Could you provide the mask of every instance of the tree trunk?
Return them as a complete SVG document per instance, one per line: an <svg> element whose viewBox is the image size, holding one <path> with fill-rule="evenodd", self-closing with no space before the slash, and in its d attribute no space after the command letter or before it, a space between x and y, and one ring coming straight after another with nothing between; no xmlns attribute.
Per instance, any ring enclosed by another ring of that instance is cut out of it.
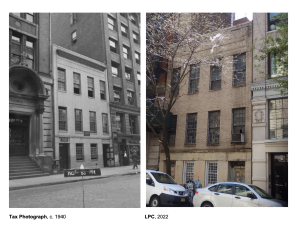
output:
<svg viewBox="0 0 297 225"><path fill-rule="evenodd" d="M165 162L166 168L166 173L170 175L171 177L171 170L170 155L168 144L168 140L167 139L168 137L166 129L164 130L163 131L163 146L165 153L166 158Z"/></svg>

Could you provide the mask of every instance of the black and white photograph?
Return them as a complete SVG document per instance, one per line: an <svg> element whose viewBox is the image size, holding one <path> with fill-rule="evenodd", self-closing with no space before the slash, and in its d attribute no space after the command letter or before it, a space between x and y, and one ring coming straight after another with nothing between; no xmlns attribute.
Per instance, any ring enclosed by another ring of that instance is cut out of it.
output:
<svg viewBox="0 0 297 225"><path fill-rule="evenodd" d="M28 12L22 13L10 12L9 17L9 54L10 58L9 69L9 207L16 208L140 208L140 52L140 13L46 13Z"/></svg>

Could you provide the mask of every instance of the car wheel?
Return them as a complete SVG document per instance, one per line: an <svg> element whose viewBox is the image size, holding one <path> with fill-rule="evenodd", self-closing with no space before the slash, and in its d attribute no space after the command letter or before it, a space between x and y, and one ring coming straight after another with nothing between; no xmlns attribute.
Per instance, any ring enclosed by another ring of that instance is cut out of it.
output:
<svg viewBox="0 0 297 225"><path fill-rule="evenodd" d="M204 204L203 202L202 207L213 207L213 205L211 203L207 202L205 203Z"/></svg>
<svg viewBox="0 0 297 225"><path fill-rule="evenodd" d="M159 207L160 205L160 201L159 197L155 196L151 198L150 205L152 207Z"/></svg>

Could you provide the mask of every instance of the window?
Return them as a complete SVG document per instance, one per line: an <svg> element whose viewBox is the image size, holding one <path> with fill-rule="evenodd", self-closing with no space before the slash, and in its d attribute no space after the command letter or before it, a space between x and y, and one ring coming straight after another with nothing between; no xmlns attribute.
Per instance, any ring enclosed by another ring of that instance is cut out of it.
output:
<svg viewBox="0 0 297 225"><path fill-rule="evenodd" d="M133 39L134 43L139 44L139 35L137 33L133 32Z"/></svg>
<svg viewBox="0 0 297 225"><path fill-rule="evenodd" d="M276 16L281 13L268 13L268 18L269 16L268 20L269 18L268 27L269 31L272 31L277 29L277 24L280 23L280 19L274 17Z"/></svg>
<svg viewBox="0 0 297 225"><path fill-rule="evenodd" d="M122 36L129 38L128 37L127 29L128 31L128 29L125 25L121 24L121 30Z"/></svg>
<svg viewBox="0 0 297 225"><path fill-rule="evenodd" d="M11 30L10 55L10 65L17 64L19 64L26 65L28 68L33 69L35 68L34 64L35 54L35 39L32 38Z"/></svg>
<svg viewBox="0 0 297 225"><path fill-rule="evenodd" d="M11 64L19 64L21 61L21 39L22 35L16 32L12 31L11 40L11 58L10 60Z"/></svg>
<svg viewBox="0 0 297 225"><path fill-rule="evenodd" d="M131 78L132 70L126 67L125 68L125 74L126 80L132 81L132 76Z"/></svg>
<svg viewBox="0 0 297 225"><path fill-rule="evenodd" d="M139 71L137 71L138 85L140 85L141 81L141 75Z"/></svg>
<svg viewBox="0 0 297 225"><path fill-rule="evenodd" d="M129 119L130 129L130 133L132 134L136 134L136 117L135 117L131 115L129 115Z"/></svg>
<svg viewBox="0 0 297 225"><path fill-rule="evenodd" d="M122 121L123 115L118 113L116 113L116 119L115 117L116 121L116 128L117 132L120 132L121 134L122 130Z"/></svg>
<svg viewBox="0 0 297 225"><path fill-rule="evenodd" d="M73 74L73 78L74 92L75 94L79 94L81 93L80 89L81 90L80 78L80 74L74 72Z"/></svg>
<svg viewBox="0 0 297 225"><path fill-rule="evenodd" d="M227 194L232 194L233 184L219 184L216 192Z"/></svg>
<svg viewBox="0 0 297 225"><path fill-rule="evenodd" d="M116 31L115 26L115 20L109 16L108 17L108 25L109 29Z"/></svg>
<svg viewBox="0 0 297 225"><path fill-rule="evenodd" d="M241 109L233 109L233 129L232 133L234 134L245 133L245 109L243 108Z"/></svg>
<svg viewBox="0 0 297 225"><path fill-rule="evenodd" d="M169 138L168 145L170 146L174 146L175 144L176 132L177 116L178 115L173 115L172 118L171 123L171 127L169 129Z"/></svg>
<svg viewBox="0 0 297 225"><path fill-rule="evenodd" d="M134 98L133 97L134 93L130 91L127 91L128 103L129 105L133 105L134 103Z"/></svg>
<svg viewBox="0 0 297 225"><path fill-rule="evenodd" d="M76 144L76 160L83 160L84 158L83 148L83 144Z"/></svg>
<svg viewBox="0 0 297 225"><path fill-rule="evenodd" d="M198 92L198 87L200 75L200 67L197 65L191 65L190 68L189 85L189 89L188 93L191 93Z"/></svg>
<svg viewBox="0 0 297 225"><path fill-rule="evenodd" d="M58 108L59 112L59 130L63 131L67 131L67 108L63 107L60 107Z"/></svg>
<svg viewBox="0 0 297 225"><path fill-rule="evenodd" d="M288 99L286 98L287 99L282 99L270 100L269 103L269 138L272 139L287 139L288 137Z"/></svg>
<svg viewBox="0 0 297 225"><path fill-rule="evenodd" d="M60 68L58 68L58 90L61 91L66 91L66 77L65 70Z"/></svg>
<svg viewBox="0 0 297 225"><path fill-rule="evenodd" d="M94 79L90 77L87 77L88 83L88 97L92 97L93 99L94 95Z"/></svg>
<svg viewBox="0 0 297 225"><path fill-rule="evenodd" d="M82 110L78 109L75 109L75 131L82 131Z"/></svg>
<svg viewBox="0 0 297 225"><path fill-rule="evenodd" d="M73 31L71 35L72 39L72 42L76 42L77 38L77 33L75 30L74 33Z"/></svg>
<svg viewBox="0 0 297 225"><path fill-rule="evenodd" d="M108 133L108 117L106 113L102 113L102 127L103 133L109 134Z"/></svg>
<svg viewBox="0 0 297 225"><path fill-rule="evenodd" d="M125 46L123 46L123 56L125 59L129 59L130 58L129 53L129 48Z"/></svg>
<svg viewBox="0 0 297 225"><path fill-rule="evenodd" d="M116 48L117 44L116 41L112 40L114 39L109 39L110 47L110 51L116 53L117 53L117 46Z"/></svg>
<svg viewBox="0 0 297 225"><path fill-rule="evenodd" d="M70 23L71 25L77 22L76 15L78 13L70 13Z"/></svg>
<svg viewBox="0 0 297 225"><path fill-rule="evenodd" d="M26 37L26 62L28 67L32 69L34 68L34 40L29 37Z"/></svg>
<svg viewBox="0 0 297 225"><path fill-rule="evenodd" d="M221 87L221 66L218 64L220 64L220 60L218 58L215 62L214 60L212 65L211 63L210 72L211 82L210 89L212 90L216 89L220 89Z"/></svg>
<svg viewBox="0 0 297 225"><path fill-rule="evenodd" d="M125 18L127 17L126 13L121 13L119 14Z"/></svg>
<svg viewBox="0 0 297 225"><path fill-rule="evenodd" d="M204 186L208 186L208 185L217 183L217 162L209 161L210 162L206 162L206 185Z"/></svg>
<svg viewBox="0 0 297 225"><path fill-rule="evenodd" d="M22 18L30 22L34 23L34 15L36 15L32 12L28 12L26 13L13 13L13 14Z"/></svg>
<svg viewBox="0 0 297 225"><path fill-rule="evenodd" d="M135 15L130 14L131 22L135 25L137 25L137 21Z"/></svg>
<svg viewBox="0 0 297 225"><path fill-rule="evenodd" d="M121 102L121 89L116 87L114 87L114 101L117 102Z"/></svg>
<svg viewBox="0 0 297 225"><path fill-rule="evenodd" d="M197 113L193 113L191 114L187 114L186 132L186 139L185 144L195 144L196 142L196 135L197 119Z"/></svg>
<svg viewBox="0 0 297 225"><path fill-rule="evenodd" d="M276 53L271 53L268 58L269 60L269 68L270 78L280 77L285 75L286 73L287 75L288 66L286 61L282 58Z"/></svg>
<svg viewBox="0 0 297 225"><path fill-rule="evenodd" d="M235 195L237 195L247 197L248 194L253 194L253 192L251 190L244 186L236 184L235 187Z"/></svg>
<svg viewBox="0 0 297 225"><path fill-rule="evenodd" d="M194 162L184 162L184 170L183 183L187 183L190 180L194 180Z"/></svg>
<svg viewBox="0 0 297 225"><path fill-rule="evenodd" d="M90 144L91 152L91 159L98 159L98 153L97 144Z"/></svg>
<svg viewBox="0 0 297 225"><path fill-rule="evenodd" d="M208 143L211 144L219 144L220 125L220 111L217 111L213 112L209 112L209 138Z"/></svg>
<svg viewBox="0 0 297 225"><path fill-rule="evenodd" d="M100 79L100 96L102 100L106 100L106 96L105 85L105 81L101 81Z"/></svg>
<svg viewBox="0 0 297 225"><path fill-rule="evenodd" d="M94 112L90 111L89 113L90 127L90 131L91 133L95 133L97 132L96 125L96 112Z"/></svg>
<svg viewBox="0 0 297 225"><path fill-rule="evenodd" d="M243 161L231 161L230 163L229 161L230 169L229 167L230 173L230 178L229 176L230 181L237 182L245 183L245 162Z"/></svg>
<svg viewBox="0 0 297 225"><path fill-rule="evenodd" d="M175 95L175 96L179 95L179 86L178 82L179 84L180 74L180 70L182 69L178 68L174 68L176 69L173 69L172 81L171 80L172 86L171 84L172 88L172 92L174 88L175 89L175 93L171 93Z"/></svg>
<svg viewBox="0 0 297 225"><path fill-rule="evenodd" d="M119 65L116 63L112 61L111 63L112 69L112 76L117 77L119 77Z"/></svg>
<svg viewBox="0 0 297 225"><path fill-rule="evenodd" d="M28 20L28 21L33 23L34 19L34 13L32 12L28 13L25 13L25 19Z"/></svg>
<svg viewBox="0 0 297 225"><path fill-rule="evenodd" d="M135 52L135 59L137 64L140 64L140 54L137 52Z"/></svg>
<svg viewBox="0 0 297 225"><path fill-rule="evenodd" d="M246 55L245 53L243 54L237 55L233 57L233 65L234 69L233 74L233 85L236 86L241 85L245 85L246 83Z"/></svg>

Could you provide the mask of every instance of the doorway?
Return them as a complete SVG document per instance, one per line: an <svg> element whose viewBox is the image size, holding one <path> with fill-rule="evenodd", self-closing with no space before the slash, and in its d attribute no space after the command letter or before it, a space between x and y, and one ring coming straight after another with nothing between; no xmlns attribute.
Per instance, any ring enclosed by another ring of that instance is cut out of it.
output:
<svg viewBox="0 0 297 225"><path fill-rule="evenodd" d="M111 148L110 149L109 144L103 144L103 155L104 163L104 167L114 167L115 165L114 157L114 153L113 148Z"/></svg>
<svg viewBox="0 0 297 225"><path fill-rule="evenodd" d="M59 153L60 159L59 157L60 165L60 170L63 171L65 169L69 169L69 144L63 143L59 143Z"/></svg>
<svg viewBox="0 0 297 225"><path fill-rule="evenodd" d="M276 154L272 154L271 161L272 159L272 165L271 169L272 169L271 174L272 180L271 178L272 184L272 196L276 198L276 199L280 199L284 201L288 202L288 154L286 153L278 153Z"/></svg>
<svg viewBox="0 0 297 225"><path fill-rule="evenodd" d="M29 125L30 117L16 114L9 114L9 155L10 157L15 156L29 156Z"/></svg>

